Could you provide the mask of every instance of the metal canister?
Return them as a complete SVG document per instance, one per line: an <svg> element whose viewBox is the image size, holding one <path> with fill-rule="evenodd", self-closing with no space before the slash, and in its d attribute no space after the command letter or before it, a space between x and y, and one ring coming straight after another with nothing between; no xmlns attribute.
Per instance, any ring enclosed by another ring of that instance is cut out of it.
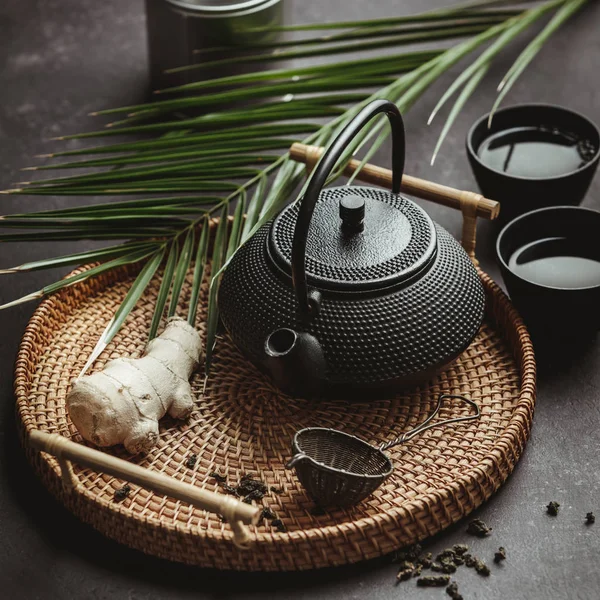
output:
<svg viewBox="0 0 600 600"><path fill-rule="evenodd" d="M271 41L278 36L275 32L265 31L265 28L281 25L284 20L284 5L288 0L146 0L147 23L151 88L159 89L217 75L226 76L241 72L241 66L234 63L221 66L217 69L201 69L166 75L165 70L200 62L235 56L237 47L245 44ZM216 47L222 50L205 54L201 51Z"/></svg>

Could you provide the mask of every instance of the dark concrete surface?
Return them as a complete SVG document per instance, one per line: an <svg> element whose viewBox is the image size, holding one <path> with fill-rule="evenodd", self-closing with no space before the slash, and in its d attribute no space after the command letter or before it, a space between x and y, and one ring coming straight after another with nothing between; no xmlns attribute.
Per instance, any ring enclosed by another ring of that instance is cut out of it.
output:
<svg viewBox="0 0 600 600"><path fill-rule="evenodd" d="M52 499L34 477L19 446L15 431L12 371L19 339L35 306L25 304L0 316L0 598L156 599L160 598L233 599L266 598L429 599L447 597L442 590L417 589L412 581L394 588L395 566L386 558L359 565L299 574L235 574L188 568L147 557L110 541L79 522ZM505 486L476 513L495 528L490 539L474 541L474 550L490 563L497 546L506 546L508 559L486 579L465 568L456 576L465 599L596 599L600 597L600 523L587 527L582 523L587 510L600 514L599 426L600 422L600 344L598 340L582 351L542 365L534 429L524 457ZM0 6L0 189L22 178L19 169L33 163L33 156L56 147L48 138L97 127L86 113L99 108L142 101L147 90L143 0L3 0ZM534 101L566 104L600 123L600 4L594 2L555 36L511 92L507 103ZM448 75L431 88L408 116L407 172L465 189L475 189L462 143L469 125L492 105L495 86L525 41L525 36L502 57L458 119L434 168L428 163L441 124L425 127L426 116L451 79ZM296 22L383 16L452 4L449 0L380 0L367 3L353 0L296 0L292 11ZM87 244L28 244L1 246L0 269L49 254L79 249ZM40 272L0 278L0 302L15 298L51 282L58 273ZM0 214L67 205L73 199L1 197ZM479 232L479 252L484 268L499 278L493 259L491 229L484 223ZM457 525L430 542L433 551L465 539L464 524ZM458 235L460 216L446 209L428 206L433 217ZM600 180L597 176L583 205L600 209ZM558 518L547 517L543 507L552 499L562 504ZM388 157L381 151L376 159L384 164Z"/></svg>

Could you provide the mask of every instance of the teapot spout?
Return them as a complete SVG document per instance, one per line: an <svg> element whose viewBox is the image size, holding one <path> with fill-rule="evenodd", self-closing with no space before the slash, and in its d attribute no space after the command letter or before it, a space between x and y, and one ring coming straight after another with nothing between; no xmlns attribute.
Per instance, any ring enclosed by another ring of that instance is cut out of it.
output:
<svg viewBox="0 0 600 600"><path fill-rule="evenodd" d="M265 342L265 365L276 385L289 394L306 397L318 395L322 388L326 370L326 362L321 346L316 338L307 332L297 332L288 328L280 328L270 333Z"/></svg>

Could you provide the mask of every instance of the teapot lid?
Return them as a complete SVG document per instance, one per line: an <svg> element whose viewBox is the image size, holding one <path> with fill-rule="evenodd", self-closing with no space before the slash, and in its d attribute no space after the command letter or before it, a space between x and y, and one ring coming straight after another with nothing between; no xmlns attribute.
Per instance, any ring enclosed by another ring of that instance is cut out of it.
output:
<svg viewBox="0 0 600 600"><path fill-rule="evenodd" d="M411 279L431 263L436 253L437 241L434 223L424 210L412 201L386 190L367 187L345 187L324 188L319 195L308 231L305 266L308 281L315 286L326 289L360 290L382 288ZM295 203L285 208L272 223L269 238L269 253L279 267L289 274L291 270L292 245L299 206Z"/></svg>

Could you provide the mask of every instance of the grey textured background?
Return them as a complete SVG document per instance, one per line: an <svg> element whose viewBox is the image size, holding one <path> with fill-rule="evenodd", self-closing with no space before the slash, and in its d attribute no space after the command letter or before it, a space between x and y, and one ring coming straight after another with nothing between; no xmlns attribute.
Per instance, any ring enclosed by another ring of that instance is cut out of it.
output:
<svg viewBox="0 0 600 600"><path fill-rule="evenodd" d="M162 598L248 599L253 598L353 598L384 599L402 597L429 599L446 597L443 590L416 589L413 581L394 588L395 566L386 558L355 566L297 574L231 574L188 568L143 556L107 540L79 522L54 501L38 483L24 459L15 435L12 371L19 340L34 307L29 304L0 314L0 596L7 598L155 599ZM600 522L590 528L582 524L586 511L595 510L600 518L599 438L600 414L599 341L580 351L542 364L534 429L526 453L508 483L477 513L495 528L491 538L473 542L474 551L489 561L498 545L506 546L509 559L486 580L465 568L456 576L465 599L597 599L600 595L600 574L597 557L600 546ZM90 110L144 100L147 85L143 0L3 0L0 10L0 189L21 178L19 169L34 162L32 156L57 147L47 138L95 128L98 124L86 116ZM506 103L534 101L564 104L600 122L600 6L594 2L554 37L511 93ZM407 172L464 189L475 189L464 150L464 136L471 123L492 105L495 86L527 39L526 35L504 54L458 119L434 168L428 163L442 121L429 128L424 125L429 111L452 79L448 75L433 86L408 116ZM296 0L292 9L296 23L395 15L451 4L450 0L378 0L367 3L353 0ZM0 302L15 298L52 281L58 273L42 272L20 276L1 276ZM49 246L33 243L0 247L0 269L49 254ZM0 214L65 205L64 198L1 198ZM497 278L490 228L482 223L479 234L479 254L484 268ZM459 233L460 216L444 208L428 206L431 215L455 234ZM432 551L466 539L462 523L430 541ZM600 209L600 180L597 176L583 205ZM543 513L546 502L557 499L563 507L555 520ZM83 244L53 244L52 253L69 251ZM385 165L388 156L382 150L376 160Z"/></svg>

